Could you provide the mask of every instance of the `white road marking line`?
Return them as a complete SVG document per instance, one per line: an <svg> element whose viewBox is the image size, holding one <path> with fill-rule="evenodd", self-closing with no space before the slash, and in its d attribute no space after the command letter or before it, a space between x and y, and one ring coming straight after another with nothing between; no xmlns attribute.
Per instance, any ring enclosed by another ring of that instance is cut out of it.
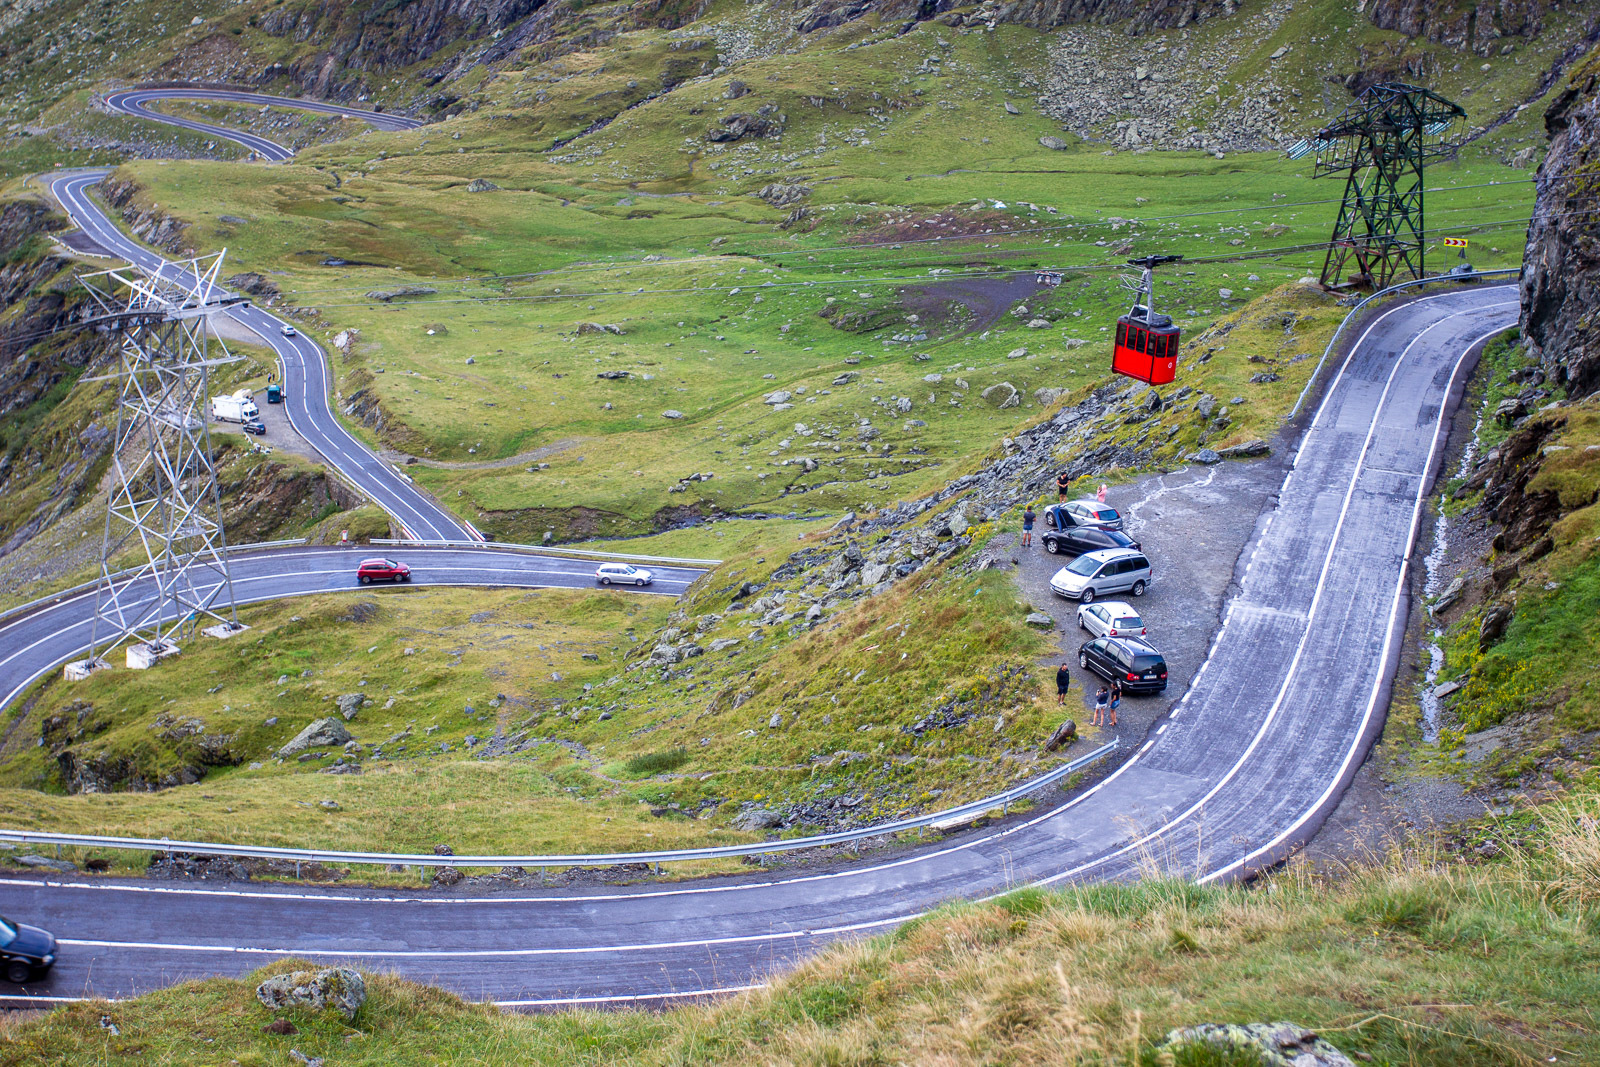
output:
<svg viewBox="0 0 1600 1067"><path fill-rule="evenodd" d="M1340 769L1323 792L1292 825L1261 847L1228 865L1199 879L1202 884L1220 877L1247 864L1251 860L1277 847L1293 835L1330 796L1348 769L1375 712L1379 696L1388 680L1379 668L1361 723L1341 764ZM1387 663L1395 636L1395 626L1409 571L1409 557L1414 546L1423 501L1426 495L1426 479L1420 476L1407 540L1406 561L1402 564L1392 599L1383 652L1377 661L1381 664ZM1454 367L1451 378L1451 389L1467 356L1478 344L1508 329L1510 325L1503 325L1480 336L1465 346ZM1441 403L1430 448L1430 457L1436 456L1444 423L1445 404Z"/></svg>

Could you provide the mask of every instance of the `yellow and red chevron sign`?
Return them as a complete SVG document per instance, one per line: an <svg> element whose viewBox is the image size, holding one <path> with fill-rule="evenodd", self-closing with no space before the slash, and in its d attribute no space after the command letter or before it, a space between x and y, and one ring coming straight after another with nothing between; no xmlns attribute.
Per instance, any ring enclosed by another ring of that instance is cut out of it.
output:
<svg viewBox="0 0 1600 1067"><path fill-rule="evenodd" d="M1448 247L1465 248L1469 246L1469 239L1464 237L1447 237L1442 239L1442 243L1444 247Z"/></svg>

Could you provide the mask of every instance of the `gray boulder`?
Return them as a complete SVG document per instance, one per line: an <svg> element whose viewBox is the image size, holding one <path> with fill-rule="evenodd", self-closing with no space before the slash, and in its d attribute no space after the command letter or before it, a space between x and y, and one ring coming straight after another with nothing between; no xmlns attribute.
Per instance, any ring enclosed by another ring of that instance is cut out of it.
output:
<svg viewBox="0 0 1600 1067"><path fill-rule="evenodd" d="M349 721L354 718L363 704L365 698L361 693L342 694L336 698L336 704L344 720Z"/></svg>
<svg viewBox="0 0 1600 1067"><path fill-rule="evenodd" d="M1019 395L1015 387L1010 382L998 382L982 390L981 397L996 408L1003 409L1014 407L1020 403Z"/></svg>
<svg viewBox="0 0 1600 1067"><path fill-rule="evenodd" d="M314 748L342 746L354 738L338 719L328 717L316 720L309 724L294 738L277 751L277 757L284 758Z"/></svg>
<svg viewBox="0 0 1600 1067"><path fill-rule="evenodd" d="M1039 144L1047 149L1058 150L1066 150L1069 146L1067 142L1060 138L1053 136L1047 135L1039 137Z"/></svg>
<svg viewBox="0 0 1600 1067"><path fill-rule="evenodd" d="M1334 1046L1311 1030L1286 1022L1243 1024L1206 1024L1169 1031L1163 1048L1175 1050L1184 1046L1205 1045L1222 1052L1252 1052L1259 1055L1263 1067L1354 1067L1354 1063Z"/></svg>
<svg viewBox="0 0 1600 1067"><path fill-rule="evenodd" d="M477 178L468 184L467 191L474 193L480 193L494 191L499 191L501 187L487 179Z"/></svg>
<svg viewBox="0 0 1600 1067"><path fill-rule="evenodd" d="M1055 625L1055 620L1050 615L1039 612L1032 612L1026 616L1025 621L1027 625L1043 629L1052 629Z"/></svg>
<svg viewBox="0 0 1600 1067"><path fill-rule="evenodd" d="M675 409L669 409L661 412L661 417L671 420L677 420L685 417L684 413Z"/></svg>
<svg viewBox="0 0 1600 1067"><path fill-rule="evenodd" d="M783 825L784 819L781 813L766 807L753 807L741 813L734 821L734 827L741 830L754 831L778 828Z"/></svg>
<svg viewBox="0 0 1600 1067"><path fill-rule="evenodd" d="M1207 448L1203 448L1186 456L1187 461L1199 463L1205 465L1211 465L1220 462L1222 457L1214 450Z"/></svg>
<svg viewBox="0 0 1600 1067"><path fill-rule="evenodd" d="M1235 458L1264 456L1270 454L1270 448L1266 442L1260 439L1254 439L1223 449L1218 454L1224 458Z"/></svg>
<svg viewBox="0 0 1600 1067"><path fill-rule="evenodd" d="M331 1010L339 1012L347 1020L353 1020L366 998L365 984L360 974L351 968L330 968L312 971L306 970L274 976L257 986L256 994L259 1001L271 1011L303 1009L315 1012Z"/></svg>

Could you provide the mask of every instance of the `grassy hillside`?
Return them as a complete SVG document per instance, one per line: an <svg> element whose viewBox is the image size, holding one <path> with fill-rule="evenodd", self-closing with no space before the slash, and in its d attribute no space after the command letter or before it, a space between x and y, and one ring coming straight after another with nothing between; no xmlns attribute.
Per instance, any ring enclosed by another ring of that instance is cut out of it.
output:
<svg viewBox="0 0 1600 1067"><path fill-rule="evenodd" d="M1289 1020L1310 1028L1361 1062L1412 1067L1591 1062L1600 1056L1597 982L1595 797L1555 810L1529 834L1529 850L1477 868L1410 852L1327 885L1288 872L1252 888L1220 888L1152 881L1045 892L1024 889L993 902L952 905L884 937L832 950L765 989L702 1007L526 1016L503 1013L385 975L368 976L369 999L352 1024L291 1012L292 1035L263 1033L273 1016L253 998L254 984L296 964L277 962L243 979L191 982L127 1002L73 1004L7 1028L0 1038L0 1063L281 1063L291 1049L340 1064L507 1063L616 1064L1103 1064L1246 1067L1257 1057L1161 1046L1169 1029L1202 1023Z"/></svg>

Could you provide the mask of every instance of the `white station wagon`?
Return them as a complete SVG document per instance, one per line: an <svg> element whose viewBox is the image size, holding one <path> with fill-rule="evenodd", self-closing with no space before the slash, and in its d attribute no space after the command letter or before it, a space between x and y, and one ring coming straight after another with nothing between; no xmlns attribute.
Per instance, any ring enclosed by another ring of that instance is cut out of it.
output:
<svg viewBox="0 0 1600 1067"><path fill-rule="evenodd" d="M596 570L596 579L600 585L621 584L630 584L638 586L650 585L653 581L653 575L649 570L624 563L605 563Z"/></svg>

